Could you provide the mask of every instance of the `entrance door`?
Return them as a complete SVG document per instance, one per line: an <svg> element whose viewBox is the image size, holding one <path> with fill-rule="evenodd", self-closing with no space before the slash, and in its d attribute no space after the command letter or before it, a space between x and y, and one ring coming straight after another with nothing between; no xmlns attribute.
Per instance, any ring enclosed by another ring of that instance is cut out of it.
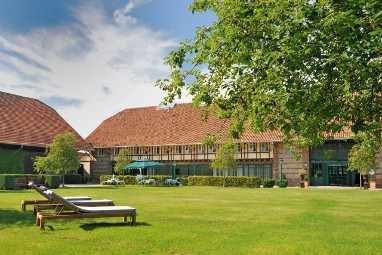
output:
<svg viewBox="0 0 382 255"><path fill-rule="evenodd" d="M342 165L328 165L328 176L329 186L345 186L349 185L347 179L348 181L348 174L347 167Z"/></svg>

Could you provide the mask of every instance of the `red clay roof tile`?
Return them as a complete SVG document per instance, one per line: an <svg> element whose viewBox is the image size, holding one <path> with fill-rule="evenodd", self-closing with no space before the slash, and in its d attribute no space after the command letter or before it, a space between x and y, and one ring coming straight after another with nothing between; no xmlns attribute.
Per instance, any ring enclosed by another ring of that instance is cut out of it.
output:
<svg viewBox="0 0 382 255"><path fill-rule="evenodd" d="M222 133L227 132L230 122L219 119L214 115L210 115L208 121L203 121L201 118L202 109L196 109L191 107L191 103L185 103L183 104L177 104L172 110L158 110L153 106L149 107L126 109L103 121L86 139L89 142L95 147L141 146L185 144L200 144L203 138L208 134ZM255 142L268 141L281 141L281 133L277 131L269 131L260 134L256 134L249 132L244 133L241 141L246 142L251 141Z"/></svg>
<svg viewBox="0 0 382 255"><path fill-rule="evenodd" d="M89 144L63 119L55 110L38 100L7 93L0 91L0 143L40 147L45 147L52 142L55 135L67 132L74 132L77 136L78 141L77 144L78 149L91 150L95 149Z"/></svg>

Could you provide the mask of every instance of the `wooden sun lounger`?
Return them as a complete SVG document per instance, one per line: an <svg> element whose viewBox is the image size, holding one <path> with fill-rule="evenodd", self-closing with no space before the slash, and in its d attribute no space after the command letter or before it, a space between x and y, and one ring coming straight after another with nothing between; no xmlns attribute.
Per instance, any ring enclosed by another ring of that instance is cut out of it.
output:
<svg viewBox="0 0 382 255"><path fill-rule="evenodd" d="M60 204L54 200L54 199L44 192L48 190L46 187L42 186L38 187L33 183L32 182L28 184L31 188L33 188L40 194L46 198L46 200L22 200L21 210L26 211L26 205L45 205L44 209L46 209L50 207L55 208L56 206L57 205L51 206L51 204ZM85 206L113 206L114 204L113 200L109 200L105 199L101 200L91 200L91 197L85 196L77 196L75 197L65 197L63 198L67 200L74 204ZM41 209L42 209L42 207L40 208L35 206L34 211L35 213Z"/></svg>
<svg viewBox="0 0 382 255"><path fill-rule="evenodd" d="M53 197L55 201L57 201L64 206L65 210L69 210L67 211L39 212L37 213L36 220L36 225L41 227L39 228L44 230L44 225L46 220L57 219L63 219L86 218L93 218L116 217L123 217L123 222L127 222L127 217L131 217L131 222L133 225L136 221L136 209L128 206L104 206L98 207L78 206L61 197L49 189L48 191L44 191L50 196Z"/></svg>

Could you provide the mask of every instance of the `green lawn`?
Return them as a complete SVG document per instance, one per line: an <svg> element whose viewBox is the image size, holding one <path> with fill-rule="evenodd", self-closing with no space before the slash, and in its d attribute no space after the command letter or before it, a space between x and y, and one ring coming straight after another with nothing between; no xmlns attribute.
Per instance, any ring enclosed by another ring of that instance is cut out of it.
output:
<svg viewBox="0 0 382 255"><path fill-rule="evenodd" d="M75 188L56 189L57 193L64 196L87 195L97 199L106 198L115 200L116 205L129 205L138 209L137 225L122 224L120 218L46 221L46 230L41 230L36 226L31 206L26 213L20 210L22 199L42 199L34 190L14 191L0 191L0 254L90 254L224 254L382 254L382 191L372 191L324 189L277 189L220 188L214 187L151 187L128 186L124 187Z"/></svg>

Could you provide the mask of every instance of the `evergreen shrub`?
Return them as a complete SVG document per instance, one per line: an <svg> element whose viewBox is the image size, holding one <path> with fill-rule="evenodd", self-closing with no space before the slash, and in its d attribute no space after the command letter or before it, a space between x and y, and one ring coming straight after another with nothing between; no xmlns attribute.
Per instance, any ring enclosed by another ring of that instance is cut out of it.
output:
<svg viewBox="0 0 382 255"><path fill-rule="evenodd" d="M226 187L242 187L259 188L260 186L260 177L257 176L253 177L237 176L239 177L231 176L227 176L229 177L225 177L225 184ZM224 177L220 176L189 176L188 179L188 186L223 186L224 178Z"/></svg>
<svg viewBox="0 0 382 255"><path fill-rule="evenodd" d="M266 178L263 180L263 187L266 188L273 188L274 184L275 186L275 181L274 179Z"/></svg>
<svg viewBox="0 0 382 255"><path fill-rule="evenodd" d="M78 174L65 174L64 177L65 184L82 184L82 175Z"/></svg>
<svg viewBox="0 0 382 255"><path fill-rule="evenodd" d="M50 188L58 188L61 182L61 177L58 175L45 175L45 179L47 187Z"/></svg>
<svg viewBox="0 0 382 255"><path fill-rule="evenodd" d="M6 174L0 174L0 189L7 189L5 190L13 189L15 188L14 179L14 175Z"/></svg>

